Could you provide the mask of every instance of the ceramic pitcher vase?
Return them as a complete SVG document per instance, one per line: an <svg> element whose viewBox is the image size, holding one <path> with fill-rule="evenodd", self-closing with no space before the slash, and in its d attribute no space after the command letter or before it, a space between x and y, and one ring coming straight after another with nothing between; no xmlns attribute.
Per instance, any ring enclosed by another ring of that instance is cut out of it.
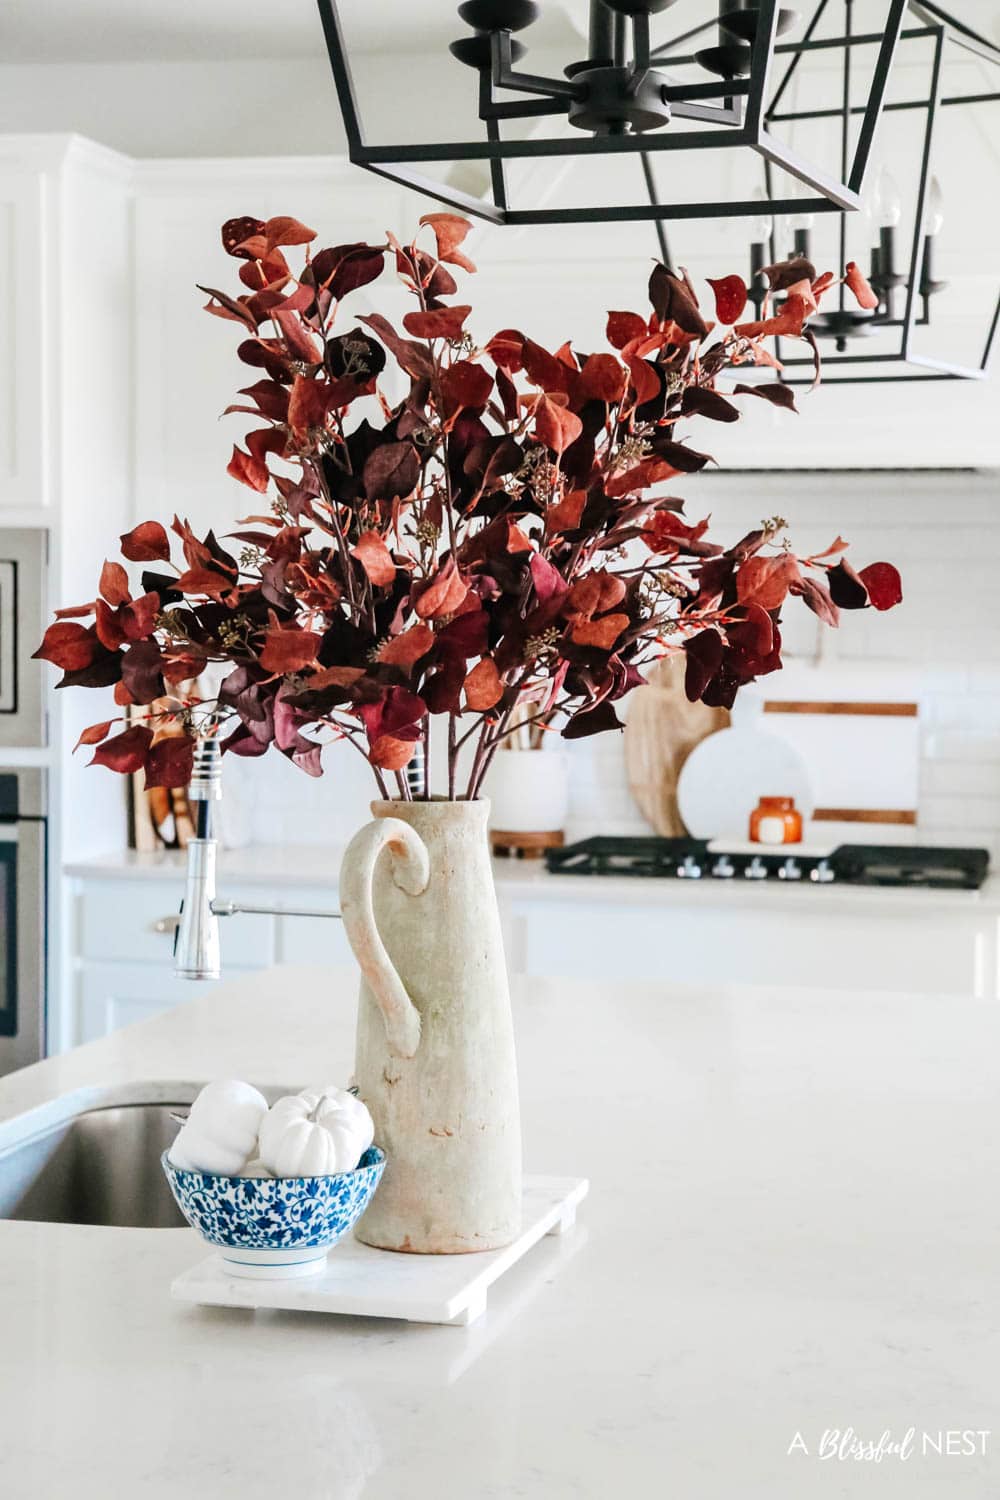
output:
<svg viewBox="0 0 1000 1500"><path fill-rule="evenodd" d="M385 1249L423 1253L458 1253L492 1249L509 1244L519 1233L521 1208L521 1146L516 1068L508 982L487 841L488 802L380 801L371 804L375 820L356 835L344 855L339 896L345 929L362 973L355 1070L359 1093L373 1115L376 1141L388 1156L383 1181L356 1232L365 1243Z"/></svg>

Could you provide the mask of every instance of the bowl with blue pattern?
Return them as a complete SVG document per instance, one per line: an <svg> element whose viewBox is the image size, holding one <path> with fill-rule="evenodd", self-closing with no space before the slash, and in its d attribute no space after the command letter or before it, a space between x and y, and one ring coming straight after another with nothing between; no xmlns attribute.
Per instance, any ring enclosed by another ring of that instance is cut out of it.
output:
<svg viewBox="0 0 1000 1500"><path fill-rule="evenodd" d="M219 1252L230 1275L262 1279L276 1279L312 1275L323 1271L328 1251L349 1232L368 1206L384 1171L385 1155L378 1146L368 1148L353 1171L323 1176L284 1178L215 1175L176 1167L164 1151L161 1163L177 1204L188 1223Z"/></svg>

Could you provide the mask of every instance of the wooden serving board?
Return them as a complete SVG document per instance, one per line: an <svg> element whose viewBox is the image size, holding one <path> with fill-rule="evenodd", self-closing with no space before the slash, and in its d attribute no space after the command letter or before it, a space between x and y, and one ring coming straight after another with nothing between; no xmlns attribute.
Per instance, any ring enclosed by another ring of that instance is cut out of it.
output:
<svg viewBox="0 0 1000 1500"><path fill-rule="evenodd" d="M676 792L679 773L694 747L709 735L730 727L730 711L688 702L684 690L685 659L681 654L663 659L649 671L648 685L638 688L631 696L624 736L625 763L631 792L644 816L658 835L665 837L682 836L687 832L678 812Z"/></svg>

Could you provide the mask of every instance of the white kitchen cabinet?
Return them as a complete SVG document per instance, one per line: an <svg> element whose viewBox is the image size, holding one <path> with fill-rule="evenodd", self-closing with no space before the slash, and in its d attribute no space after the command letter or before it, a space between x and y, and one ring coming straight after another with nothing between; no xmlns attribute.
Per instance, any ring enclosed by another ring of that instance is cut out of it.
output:
<svg viewBox="0 0 1000 1500"><path fill-rule="evenodd" d="M606 906L557 900L540 903L514 901L508 909L508 952L514 969L531 975L616 981L669 979L680 983L751 984L901 992L972 994L984 999L997 997L997 913L959 907L906 910L886 903L881 892L859 891L855 902L824 904L825 891L788 891L781 901L743 901L737 907L709 889L676 906L665 900L656 907L621 903Z"/></svg>
<svg viewBox="0 0 1000 1500"><path fill-rule="evenodd" d="M20 512L45 508L49 499L46 457L48 414L44 375L47 286L47 269L52 258L46 235L47 176L40 161L33 167L26 167L0 145L0 284L3 288L4 314L0 319L0 475L0 519L15 508Z"/></svg>
<svg viewBox="0 0 1000 1500"><path fill-rule="evenodd" d="M981 892L756 886L627 879L554 878L502 864L498 870L498 897L509 969L512 974L594 980L614 986L636 980L705 984L967 995L997 999L1000 892L990 880ZM75 1041L84 1041L187 999L201 987L174 978L171 971L172 923L183 890L182 862L174 857L131 855L74 867ZM353 959L340 921L319 918L237 915L221 921L223 977L289 963L353 969ZM313 851L312 869L305 868L302 850L262 848L221 856L220 891L231 900L315 910L337 909L336 854Z"/></svg>

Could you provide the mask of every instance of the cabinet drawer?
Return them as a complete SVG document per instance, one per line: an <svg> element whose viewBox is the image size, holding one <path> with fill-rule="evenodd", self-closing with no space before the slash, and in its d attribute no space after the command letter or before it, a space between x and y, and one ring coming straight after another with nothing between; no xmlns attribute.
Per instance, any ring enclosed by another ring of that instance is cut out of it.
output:
<svg viewBox="0 0 1000 1500"><path fill-rule="evenodd" d="M97 1039L134 1022L147 1019L180 1004L211 992L220 982L194 983L174 977L166 965L119 963L82 964L76 978L76 1008L74 1045ZM233 979L248 971L233 967L228 972L225 978Z"/></svg>
<svg viewBox="0 0 1000 1500"><path fill-rule="evenodd" d="M177 914L183 893L183 880L123 881L98 880L84 882L79 890L76 905L77 927L77 952L84 960L162 963L166 972L170 965ZM223 967L258 968L273 964L275 948L275 919L263 916L237 916L221 920L220 929Z"/></svg>

